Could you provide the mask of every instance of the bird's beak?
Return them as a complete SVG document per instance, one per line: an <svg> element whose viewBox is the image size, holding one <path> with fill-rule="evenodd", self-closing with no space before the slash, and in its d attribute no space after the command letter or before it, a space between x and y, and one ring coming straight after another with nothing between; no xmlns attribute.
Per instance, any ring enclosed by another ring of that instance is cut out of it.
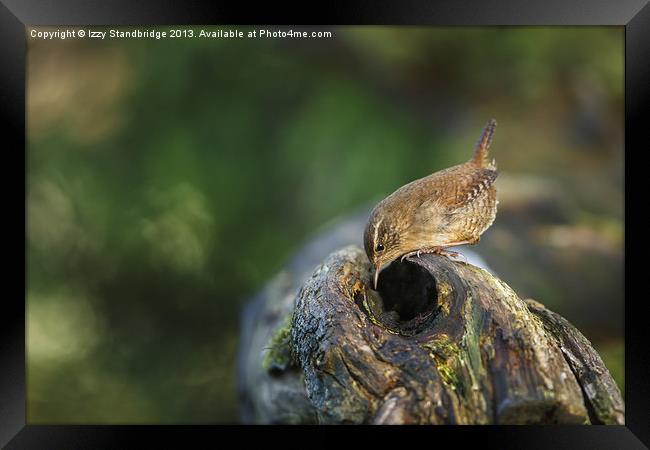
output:
<svg viewBox="0 0 650 450"><path fill-rule="evenodd" d="M378 263L375 267L374 278L374 290L377 290L378 279L380 271L381 266L382 265Z"/></svg>

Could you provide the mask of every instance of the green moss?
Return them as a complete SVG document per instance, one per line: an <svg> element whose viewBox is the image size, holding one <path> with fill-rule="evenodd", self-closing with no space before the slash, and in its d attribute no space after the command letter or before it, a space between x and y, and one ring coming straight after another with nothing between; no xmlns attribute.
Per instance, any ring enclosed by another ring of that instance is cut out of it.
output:
<svg viewBox="0 0 650 450"><path fill-rule="evenodd" d="M459 380L457 375L453 369L449 366L444 364L437 364L438 371L441 376L443 382L455 390L459 389L461 386L460 380Z"/></svg>
<svg viewBox="0 0 650 450"><path fill-rule="evenodd" d="M456 344L450 340L449 336L445 334L441 334L435 339L426 343L422 344L422 347L429 350L437 356L445 360L452 357L460 355L460 349L457 344Z"/></svg>
<svg viewBox="0 0 650 450"><path fill-rule="evenodd" d="M442 381L453 389L458 391L462 395L464 395L464 389L463 384L459 378L455 368L462 357L460 348L450 340L449 336L442 334L432 341L422 344L422 347L429 350L430 356L434 359L438 371L441 377Z"/></svg>
<svg viewBox="0 0 650 450"><path fill-rule="evenodd" d="M293 362L290 343L291 329L291 323L292 315L290 314L285 317L281 326L274 332L265 348L267 352L262 362L263 369L269 371L285 371Z"/></svg>
<svg viewBox="0 0 650 450"><path fill-rule="evenodd" d="M486 343L477 324L481 323L482 317L479 308L472 307L469 314L466 314L467 320L465 327L465 332L461 344L465 350L467 357L466 361L468 366L468 371L471 381L471 385L474 387L478 386L478 380L485 371L482 361L481 350ZM470 296L467 300L466 304L469 308L475 300ZM494 352L490 342L488 349Z"/></svg>
<svg viewBox="0 0 650 450"><path fill-rule="evenodd" d="M372 306L368 301L368 296L364 294L363 303L362 303L364 308L368 314L368 316L372 323L376 325L381 326L382 325L376 318L373 311L373 306L376 307L376 302L371 299L372 303Z"/></svg>

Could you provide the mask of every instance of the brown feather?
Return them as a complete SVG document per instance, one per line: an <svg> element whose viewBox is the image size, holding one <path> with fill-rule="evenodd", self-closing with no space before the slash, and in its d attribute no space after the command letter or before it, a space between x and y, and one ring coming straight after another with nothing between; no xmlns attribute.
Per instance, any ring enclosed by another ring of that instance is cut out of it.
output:
<svg viewBox="0 0 650 450"><path fill-rule="evenodd" d="M374 207L364 233L365 250L377 273L383 265L405 254L420 251L436 251L440 249L465 243L473 244L479 241L480 235L495 221L497 204L495 182L498 175L494 161L489 160L488 151L497 121L489 120L470 160L464 163L435 173L402 186Z"/></svg>
<svg viewBox="0 0 650 450"><path fill-rule="evenodd" d="M475 147L475 150L471 162L481 167L488 168L494 168L492 163L490 161L488 152L497 123L495 119L490 119L484 128L481 136Z"/></svg>

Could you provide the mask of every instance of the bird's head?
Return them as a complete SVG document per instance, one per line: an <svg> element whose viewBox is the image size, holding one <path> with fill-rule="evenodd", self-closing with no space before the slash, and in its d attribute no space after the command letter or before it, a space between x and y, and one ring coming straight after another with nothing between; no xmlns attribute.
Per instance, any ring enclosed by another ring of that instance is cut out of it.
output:
<svg viewBox="0 0 650 450"><path fill-rule="evenodd" d="M401 255L400 237L399 233L389 220L386 214L383 214L376 208L371 214L364 233L364 245L366 253L374 269L374 289L377 289L378 276L383 266L389 263Z"/></svg>

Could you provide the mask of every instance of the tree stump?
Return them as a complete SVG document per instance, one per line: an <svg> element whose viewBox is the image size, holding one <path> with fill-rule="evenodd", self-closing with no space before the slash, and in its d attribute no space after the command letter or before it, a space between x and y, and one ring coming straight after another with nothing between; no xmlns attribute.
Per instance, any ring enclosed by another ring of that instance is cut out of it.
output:
<svg viewBox="0 0 650 450"><path fill-rule="evenodd" d="M371 289L371 265L360 246L351 245L332 252L312 271L311 263L320 253L312 246L277 276L245 310L239 358L240 396L244 423L398 424L624 424L624 406L619 389L588 340L567 321L534 300L522 300L506 284L483 269L438 255L424 255L394 262L381 273L377 292Z"/></svg>

